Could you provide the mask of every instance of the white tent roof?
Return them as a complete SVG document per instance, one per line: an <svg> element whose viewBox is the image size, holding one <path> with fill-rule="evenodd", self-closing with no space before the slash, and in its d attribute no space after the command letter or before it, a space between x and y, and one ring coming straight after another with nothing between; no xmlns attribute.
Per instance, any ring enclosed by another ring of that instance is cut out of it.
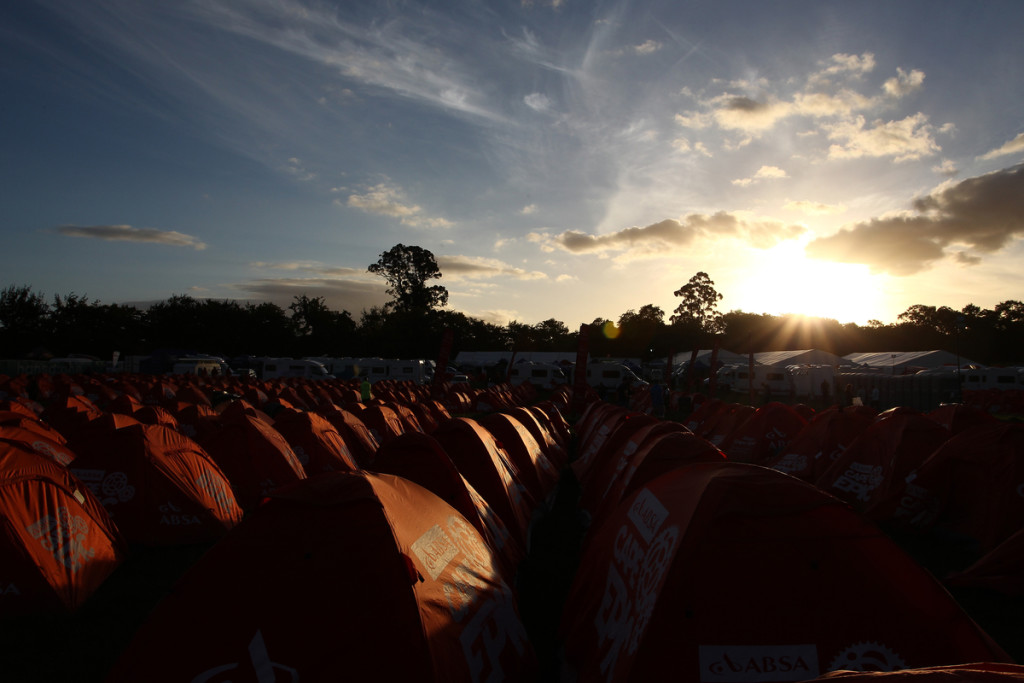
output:
<svg viewBox="0 0 1024 683"><path fill-rule="evenodd" d="M908 367L935 368L945 366L957 366L957 354L941 350L930 350L928 351L898 352L868 352L847 354L844 358L856 364L876 368L893 369L897 368L902 370ZM974 363L973 361L960 356L959 361L961 367Z"/></svg>

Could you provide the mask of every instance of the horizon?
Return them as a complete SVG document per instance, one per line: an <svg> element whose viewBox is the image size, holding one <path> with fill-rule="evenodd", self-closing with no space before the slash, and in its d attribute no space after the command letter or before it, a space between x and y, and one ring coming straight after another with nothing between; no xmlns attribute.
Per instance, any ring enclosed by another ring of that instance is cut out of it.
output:
<svg viewBox="0 0 1024 683"><path fill-rule="evenodd" d="M721 311L891 324L912 305L992 308L1002 301L1023 299L1018 265L1024 261L1024 45L1017 34L1024 21L1024 4L1015 0L830 3L802 0L787 3L539 0L511 3L405 1L370 7L308 0L274 0L255 6L224 0L161 6L129 0L31 0L0 7L0 81L7 96L0 115L5 196L0 221L5 279L48 295L74 293L105 303L160 302L180 293L200 299L288 303L303 293L356 316L388 301L384 281L365 269L396 243L417 245L435 254L451 309L502 327L513 321L559 320L571 329L653 304L670 316L681 300L672 294L700 270L714 281Z"/></svg>

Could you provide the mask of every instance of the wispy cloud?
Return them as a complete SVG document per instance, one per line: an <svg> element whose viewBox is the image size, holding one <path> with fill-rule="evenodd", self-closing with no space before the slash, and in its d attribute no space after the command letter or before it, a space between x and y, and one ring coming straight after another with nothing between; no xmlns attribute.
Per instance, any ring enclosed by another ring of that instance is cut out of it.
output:
<svg viewBox="0 0 1024 683"><path fill-rule="evenodd" d="M905 276L920 272L948 255L963 264L977 263L983 254L992 254L1003 249L1013 240L1024 237L1024 164L958 182L948 181L926 196L912 200L912 211L876 218L845 227L834 235L814 240L807 245L806 254L813 258L840 262L868 264L873 271Z"/></svg>
<svg viewBox="0 0 1024 683"><path fill-rule="evenodd" d="M403 225L414 227L448 228L454 226L453 222L441 217L431 217L423 214L421 206L407 203L402 188L386 183L381 183L369 188L360 194L354 193L349 195L344 205L369 213L398 218ZM338 205L342 204L342 200L334 200Z"/></svg>
<svg viewBox="0 0 1024 683"><path fill-rule="evenodd" d="M739 186L747 186L762 180L771 180L784 179L789 177L784 170L776 166L766 166L759 167L757 172L751 177L731 180L732 184Z"/></svg>
<svg viewBox="0 0 1024 683"><path fill-rule="evenodd" d="M978 157L978 160L990 160L999 157L1008 155L1024 153L1024 133L1019 133L1013 140L1009 141L1000 147L992 150Z"/></svg>
<svg viewBox="0 0 1024 683"><path fill-rule="evenodd" d="M518 280L539 280L548 279L548 275L540 271L528 270L514 266L493 258L458 255L442 255L436 257L437 264L445 279L456 280L490 278L502 276Z"/></svg>
<svg viewBox="0 0 1024 683"><path fill-rule="evenodd" d="M826 215L840 213L845 211L846 207L841 204L836 205L807 200L793 200L786 203L783 207L788 210L798 211L810 215Z"/></svg>
<svg viewBox="0 0 1024 683"><path fill-rule="evenodd" d="M66 225L55 228L57 233L68 236L88 238L110 241L122 241L155 244L178 247L190 247L196 250L204 250L207 245L196 237L175 231L168 231L151 228L137 228L127 225L104 225L82 226Z"/></svg>
<svg viewBox="0 0 1024 683"><path fill-rule="evenodd" d="M897 162L914 160L942 151L933 136L934 128L928 124L928 117L921 112L898 121L876 121L868 126L863 116L825 126L828 137L836 142L830 146L828 156L833 159L844 159L866 157L892 157Z"/></svg>

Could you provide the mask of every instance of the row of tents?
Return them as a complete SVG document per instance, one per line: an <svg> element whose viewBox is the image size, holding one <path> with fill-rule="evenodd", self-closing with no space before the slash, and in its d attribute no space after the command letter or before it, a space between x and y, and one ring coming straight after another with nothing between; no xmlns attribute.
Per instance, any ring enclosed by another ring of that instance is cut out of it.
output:
<svg viewBox="0 0 1024 683"><path fill-rule="evenodd" d="M684 424L667 423L617 405L594 404L575 426L579 457L571 465L581 484L580 507L590 518L580 565L565 605L560 631L566 667L576 680L635 681L658 680L671 670L678 681L784 681L812 679L833 670L884 671L915 668L952 681L959 676L944 667L973 662L1013 661L957 604L944 585L907 555L872 518L910 520L895 510L921 510L900 484L928 488L930 517L914 519L920 526L946 524L945 532L973 535L980 552L994 546L1002 561L994 574L952 577L953 582L975 582L1024 595L1020 489L1024 473L1022 425L968 424L976 418L953 414L926 416L899 410L875 416L866 409L832 409L806 417L779 403L757 410L709 401ZM811 481L772 467L797 460L822 460L828 475ZM715 427L732 415L733 430ZM868 496L865 484L879 481ZM1006 556L1016 554L1015 570Z"/></svg>
<svg viewBox="0 0 1024 683"><path fill-rule="evenodd" d="M0 616L80 608L138 547L211 546L142 623L106 680L226 680L649 681L671 676L686 681L794 681L836 676L836 670L896 671L963 680L1024 679L1024 672L957 604L942 585L901 550L882 529L889 524L918 533L943 532L974 543L979 556L1002 558L996 576L984 566L949 579L1024 594L1019 561L1020 502L1004 496L1021 486L1021 432L981 414L955 409L925 416L910 410L812 409L771 404L758 409L708 399L681 424L560 387L541 401L529 384L475 389L460 385L422 387L400 382L374 384L375 399L363 403L353 382L246 382L219 378L115 376L0 377L0 512L3 522ZM563 604L549 606L559 621L557 664L540 659L521 615L522 572L538 522L555 514L567 479L580 485L570 513L587 520L579 565ZM961 436L970 455L946 456L931 470L924 465Z"/></svg>

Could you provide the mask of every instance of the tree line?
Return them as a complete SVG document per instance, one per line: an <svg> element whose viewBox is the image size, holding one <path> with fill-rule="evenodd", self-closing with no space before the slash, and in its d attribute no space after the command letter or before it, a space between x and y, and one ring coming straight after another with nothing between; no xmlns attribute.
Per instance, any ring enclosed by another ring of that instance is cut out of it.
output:
<svg viewBox="0 0 1024 683"><path fill-rule="evenodd" d="M553 318L533 324L516 321L501 326L446 309L448 291L429 282L442 276L432 253L419 247L398 244L367 269L385 279L390 302L363 311L357 321L348 310L333 311L320 296L296 295L286 309L276 304L195 298L179 294L143 309L128 304L106 304L73 293L48 299L29 285L9 285L0 292L0 359L64 357L74 353L106 359L116 350L124 356L153 354L159 351L212 354L230 358L246 355L286 357L325 356L436 358L448 334L453 358L459 351L575 351L581 330L586 329L591 357L626 357L651 360L714 346L740 353L818 348L837 354L944 349L985 365L1024 365L1024 303L1010 299L989 310L971 304L958 311L948 307L912 305L891 325L872 320L865 326L828 319L717 310L722 297L707 274L700 271L674 293L681 301L666 321L665 311L652 303L624 312L615 319L601 317L576 330Z"/></svg>

